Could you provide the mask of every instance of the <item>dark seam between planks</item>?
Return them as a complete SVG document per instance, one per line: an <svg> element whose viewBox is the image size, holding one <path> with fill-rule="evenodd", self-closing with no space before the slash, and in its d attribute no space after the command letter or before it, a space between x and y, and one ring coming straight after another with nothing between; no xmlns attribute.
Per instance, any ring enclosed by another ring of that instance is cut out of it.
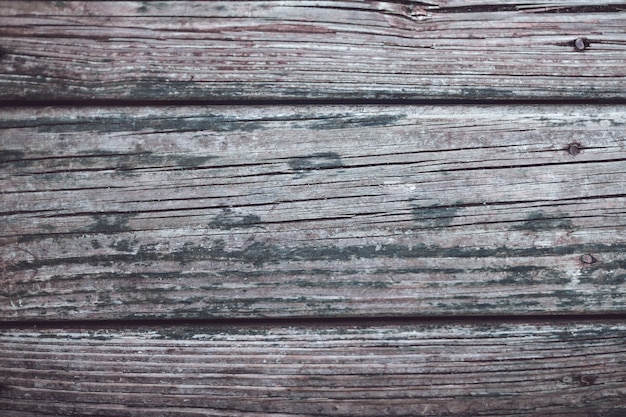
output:
<svg viewBox="0 0 626 417"><path fill-rule="evenodd" d="M521 2L518 4L498 4L494 0L493 4L458 6L438 6L435 4L424 1L398 0L391 0L390 3L402 4L408 7L421 7L430 12L437 13L479 13L510 12L515 11L531 13L549 13L553 14L562 13L618 13L626 10L626 3L609 4L601 5L576 5L566 6L557 4L553 5L547 3L543 6L525 4ZM407 17L398 12L397 15ZM331 6L328 8L336 8Z"/></svg>
<svg viewBox="0 0 626 417"><path fill-rule="evenodd" d="M44 320L0 321L0 330L25 329L85 328L96 329L163 327L218 327L231 328L276 327L349 327L433 325L439 326L454 325L512 324L516 323L527 324L565 324L570 322L583 323L601 322L605 324L613 322L622 323L626 320L626 312L622 313L574 314L493 315L479 315L404 316L322 317L246 318L223 318L199 319L187 318L181 319L81 320Z"/></svg>
<svg viewBox="0 0 626 417"><path fill-rule="evenodd" d="M517 5L497 4L475 5L447 7L439 7L435 6L427 7L427 10L436 13L483 13L506 12L518 11L527 13L550 14L566 13L570 14L583 13L617 13L626 11L626 3L605 5L586 5L568 6L546 3L545 6L533 5L525 5L521 3ZM400 3L411 4L411 2L397 2Z"/></svg>

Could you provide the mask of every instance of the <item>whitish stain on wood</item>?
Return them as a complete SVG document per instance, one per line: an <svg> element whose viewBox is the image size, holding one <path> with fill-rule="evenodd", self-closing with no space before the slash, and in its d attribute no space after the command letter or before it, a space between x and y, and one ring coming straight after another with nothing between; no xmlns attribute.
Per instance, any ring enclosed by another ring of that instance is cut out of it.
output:
<svg viewBox="0 0 626 417"><path fill-rule="evenodd" d="M428 2L369 2L353 1L317 2L288 1L278 2L245 1L239 2L44 2L17 1L0 3L0 100L103 99L148 100L353 99L467 99L472 100L624 98L626 67L625 3L603 1L594 3L575 1L551 2L475 2L435 0Z"/></svg>
<svg viewBox="0 0 626 417"><path fill-rule="evenodd" d="M366 416L396 415L401 416L526 416L530 415L621 416L626 410L626 325L616 322L532 324L376 325L363 326L242 328L162 327L136 330L100 329L1 330L0 335L0 360L3 368L0 407L5 417L52 415L179 416L263 416L267 415Z"/></svg>
<svg viewBox="0 0 626 417"><path fill-rule="evenodd" d="M625 110L623 106L298 106L254 107L232 107L3 109L0 117L2 280L0 299L3 320L246 317L395 316L619 313L626 307L625 187L626 183Z"/></svg>

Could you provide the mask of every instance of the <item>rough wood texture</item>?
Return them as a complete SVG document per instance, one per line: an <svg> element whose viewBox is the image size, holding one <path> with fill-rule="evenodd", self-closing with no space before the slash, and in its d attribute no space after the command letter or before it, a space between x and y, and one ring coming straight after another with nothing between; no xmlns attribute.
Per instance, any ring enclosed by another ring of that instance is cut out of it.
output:
<svg viewBox="0 0 626 417"><path fill-rule="evenodd" d="M0 3L0 100L108 99L143 100L353 99L564 99L624 98L626 89L626 4L608 1L512 2L456 1L436 0L429 2L327 1L235 2L55 2L9 1Z"/></svg>
<svg viewBox="0 0 626 417"><path fill-rule="evenodd" d="M63 330L5 330L0 332L0 358L3 368L0 408L4 417L56 415L141 416L524 416L619 417L626 413L626 324L613 322L586 322L581 323L513 324L368 326L240 328L209 328L161 327L155 330Z"/></svg>
<svg viewBox="0 0 626 417"><path fill-rule="evenodd" d="M626 405L626 2L434 0L430 1L262 1L68 2L0 1L0 416L5 417L70 416L449 416L624 417Z"/></svg>
<svg viewBox="0 0 626 417"><path fill-rule="evenodd" d="M364 106L286 107L75 108L2 110L0 138L2 152L1 189L3 276L0 301L2 320L68 319L371 316L622 313L626 307L626 142L623 136L626 112L624 106Z"/></svg>

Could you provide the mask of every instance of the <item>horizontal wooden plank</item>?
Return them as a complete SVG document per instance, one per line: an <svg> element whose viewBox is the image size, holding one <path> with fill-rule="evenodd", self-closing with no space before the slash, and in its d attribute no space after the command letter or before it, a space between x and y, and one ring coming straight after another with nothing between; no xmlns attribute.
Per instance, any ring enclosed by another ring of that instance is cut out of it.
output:
<svg viewBox="0 0 626 417"><path fill-rule="evenodd" d="M622 416L626 410L626 325L615 322L592 322L588 323L443 325L378 325L362 326L239 328L235 326L91 330L87 329L0 330L0 361L3 370L0 408L4 417L56 415L173 416L355 416L496 416Z"/></svg>
<svg viewBox="0 0 626 417"><path fill-rule="evenodd" d="M335 106L217 107L3 109L0 118L1 171L0 230L3 284L0 290L0 314L3 320L247 317L394 316L623 313L626 308L626 141L624 137L625 106Z"/></svg>
<svg viewBox="0 0 626 417"><path fill-rule="evenodd" d="M0 100L163 100L396 99L623 99L626 88L626 21L625 4L613 1L503 2L436 0L424 2L290 1L73 2L0 2Z"/></svg>

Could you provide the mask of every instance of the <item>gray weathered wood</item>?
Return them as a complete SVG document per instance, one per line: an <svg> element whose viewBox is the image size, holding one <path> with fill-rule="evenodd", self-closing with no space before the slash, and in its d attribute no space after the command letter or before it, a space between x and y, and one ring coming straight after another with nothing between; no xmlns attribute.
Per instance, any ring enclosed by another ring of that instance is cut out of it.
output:
<svg viewBox="0 0 626 417"><path fill-rule="evenodd" d="M244 1L84 2L0 1L0 413L1 417L72 416L523 416L620 417L626 415L626 324L626 247L626 105L626 70L626 4L618 1L429 0L425 1ZM476 106L477 102L527 103L537 99L563 104ZM403 105L406 98L423 106L355 105L379 99ZM606 105L586 105L596 99L609 99Z"/></svg>
<svg viewBox="0 0 626 417"><path fill-rule="evenodd" d="M503 2L433 0L426 2L315 1L247 2L192 1L182 2L56 2L13 1L0 3L0 100L111 99L134 100L365 99L563 99L624 98L626 89L626 8L622 2L547 1Z"/></svg>
<svg viewBox="0 0 626 417"><path fill-rule="evenodd" d="M0 365L2 369L0 408L4 417L56 415L173 416L470 416L622 416L626 411L626 324L610 322L595 322L538 324L412 325L339 325L331 328L311 327L246 327L240 328L164 327L129 330L99 329L0 330Z"/></svg>
<svg viewBox="0 0 626 417"><path fill-rule="evenodd" d="M274 107L76 108L3 109L1 115L0 228L3 285L0 289L2 320L167 318L371 316L622 313L626 307L626 142L624 138L625 106L280 106Z"/></svg>

